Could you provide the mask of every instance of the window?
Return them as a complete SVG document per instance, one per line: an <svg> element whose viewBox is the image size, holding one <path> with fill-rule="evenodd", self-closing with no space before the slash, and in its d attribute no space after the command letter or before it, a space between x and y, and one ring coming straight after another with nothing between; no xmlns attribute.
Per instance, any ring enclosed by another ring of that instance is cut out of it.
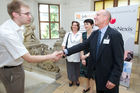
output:
<svg viewBox="0 0 140 93"><path fill-rule="evenodd" d="M59 34L58 31L60 28L60 7L59 5L51 4L40 4L39 2L38 6L39 22L39 31L40 39L52 39L59 38Z"/></svg>
<svg viewBox="0 0 140 93"><path fill-rule="evenodd" d="M128 4L128 0L118 0L118 7L121 6L127 6Z"/></svg>
<svg viewBox="0 0 140 93"><path fill-rule="evenodd" d="M101 0L99 1L94 1L94 10L97 11L103 9L114 7L120 6L124 6L138 4L139 5L138 14L137 20L136 31L135 40L135 44L138 44L139 40L139 36L140 26L140 1L138 0Z"/></svg>
<svg viewBox="0 0 140 93"><path fill-rule="evenodd" d="M95 9L94 7L95 11L99 11L99 10L103 9L103 1L99 1L95 3Z"/></svg>
<svg viewBox="0 0 140 93"><path fill-rule="evenodd" d="M108 8L112 8L113 6L113 1L111 0L106 0L105 3L105 9Z"/></svg>

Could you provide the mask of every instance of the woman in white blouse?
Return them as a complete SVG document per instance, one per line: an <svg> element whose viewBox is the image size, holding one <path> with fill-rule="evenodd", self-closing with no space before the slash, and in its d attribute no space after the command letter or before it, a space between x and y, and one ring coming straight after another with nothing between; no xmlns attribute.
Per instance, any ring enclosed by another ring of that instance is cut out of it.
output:
<svg viewBox="0 0 140 93"><path fill-rule="evenodd" d="M74 54L73 55L67 56L67 60L66 64L67 68L67 72L69 81L69 85L70 87L75 83L78 87L80 84L78 78L79 78L80 72L80 52ZM65 34L64 41L63 39L62 47L63 49L71 47L80 43L81 35L81 34L82 33L78 32L80 28L80 26L79 22L75 21L72 21L71 31Z"/></svg>

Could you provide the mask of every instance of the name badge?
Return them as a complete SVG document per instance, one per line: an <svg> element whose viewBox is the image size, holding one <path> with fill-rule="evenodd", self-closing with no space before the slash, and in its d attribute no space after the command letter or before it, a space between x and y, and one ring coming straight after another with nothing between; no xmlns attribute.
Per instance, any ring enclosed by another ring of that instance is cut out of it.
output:
<svg viewBox="0 0 140 93"><path fill-rule="evenodd" d="M110 40L111 39L104 39L103 44L109 44Z"/></svg>

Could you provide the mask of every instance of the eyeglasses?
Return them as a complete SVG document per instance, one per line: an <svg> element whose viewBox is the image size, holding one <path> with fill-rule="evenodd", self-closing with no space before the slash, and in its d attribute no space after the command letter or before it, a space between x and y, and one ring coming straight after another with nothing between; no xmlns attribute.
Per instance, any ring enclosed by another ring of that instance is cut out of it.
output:
<svg viewBox="0 0 140 93"><path fill-rule="evenodd" d="M25 12L27 13L21 13L19 14L23 14L28 16L32 14L29 12Z"/></svg>

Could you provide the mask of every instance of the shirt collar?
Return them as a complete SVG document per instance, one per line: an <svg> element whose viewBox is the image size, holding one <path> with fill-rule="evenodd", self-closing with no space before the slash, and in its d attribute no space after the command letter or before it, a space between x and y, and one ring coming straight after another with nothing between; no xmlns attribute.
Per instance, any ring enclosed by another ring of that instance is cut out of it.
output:
<svg viewBox="0 0 140 93"><path fill-rule="evenodd" d="M14 31L22 31L24 28L24 26L18 26L12 19L8 20L10 21L10 25L11 24Z"/></svg>
<svg viewBox="0 0 140 93"><path fill-rule="evenodd" d="M105 33L108 27L108 25L104 27L105 28L100 29L101 33Z"/></svg>

